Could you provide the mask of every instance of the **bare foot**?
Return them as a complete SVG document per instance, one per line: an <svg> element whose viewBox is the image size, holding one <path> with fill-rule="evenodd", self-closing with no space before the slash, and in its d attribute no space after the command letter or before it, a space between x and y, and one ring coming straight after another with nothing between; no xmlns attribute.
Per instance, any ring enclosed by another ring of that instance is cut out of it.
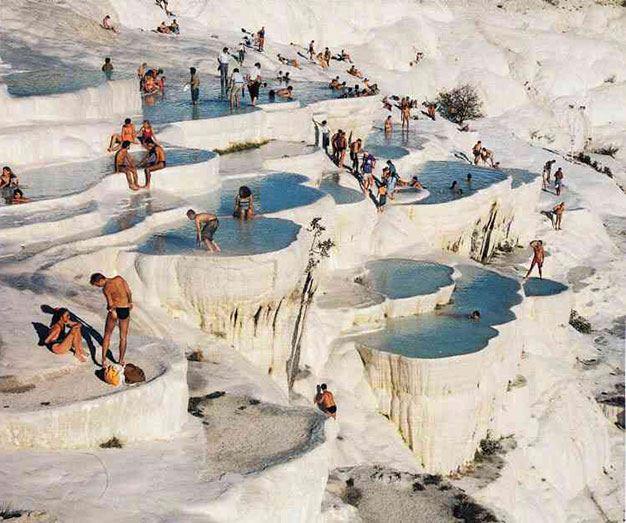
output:
<svg viewBox="0 0 626 523"><path fill-rule="evenodd" d="M74 356L82 363L83 363L88 360L84 354L85 353L80 352L76 353L75 351Z"/></svg>
<svg viewBox="0 0 626 523"><path fill-rule="evenodd" d="M145 189L149 190L150 188L150 184L146 184L142 187Z"/></svg>

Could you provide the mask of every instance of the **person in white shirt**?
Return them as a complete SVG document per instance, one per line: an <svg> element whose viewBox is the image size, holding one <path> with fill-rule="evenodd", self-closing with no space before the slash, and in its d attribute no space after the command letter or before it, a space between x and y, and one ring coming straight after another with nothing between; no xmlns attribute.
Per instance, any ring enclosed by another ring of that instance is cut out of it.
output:
<svg viewBox="0 0 626 523"><path fill-rule="evenodd" d="M229 88L230 92L229 100L230 102L230 109L239 108L240 104L241 95L245 81L243 76L240 72L238 68L235 68L232 75L231 75Z"/></svg>
<svg viewBox="0 0 626 523"><path fill-rule="evenodd" d="M224 47L222 51L218 57L218 69L220 73L220 82L222 94L225 94L228 83L228 67L230 59L230 55L228 53L228 47Z"/></svg>
<svg viewBox="0 0 626 523"><path fill-rule="evenodd" d="M261 74L261 65L257 61L254 66L250 71L248 75L248 89L251 99L251 103L254 107L258 98L260 88L262 79Z"/></svg>

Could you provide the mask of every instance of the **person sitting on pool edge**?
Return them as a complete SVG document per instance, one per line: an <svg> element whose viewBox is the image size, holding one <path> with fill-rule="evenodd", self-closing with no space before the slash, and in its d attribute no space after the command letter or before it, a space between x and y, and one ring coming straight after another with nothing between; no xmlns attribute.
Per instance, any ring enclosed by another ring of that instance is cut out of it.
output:
<svg viewBox="0 0 626 523"><path fill-rule="evenodd" d="M114 160L115 170L116 173L123 172L126 176L129 188L134 191L139 190L138 181L138 177L135 162L129 152L130 144L129 140L121 143L121 148L116 152Z"/></svg>
<svg viewBox="0 0 626 523"><path fill-rule="evenodd" d="M81 326L78 322L71 321L71 316L68 310L64 308L56 309L53 322L43 343L55 354L64 354L73 349L76 358L81 362L85 362L86 358L83 352ZM69 332L65 331L69 326Z"/></svg>
<svg viewBox="0 0 626 523"><path fill-rule="evenodd" d="M149 189L150 187L151 176L152 172L166 168L166 154L162 146L156 143L152 140L146 140L147 153L140 163L139 167L144 167L145 181L143 188Z"/></svg>
<svg viewBox="0 0 626 523"><path fill-rule="evenodd" d="M253 218L254 214L254 200L253 195L249 187L245 186L241 186L235 199L235 203L233 215L236 218L246 220Z"/></svg>
<svg viewBox="0 0 626 523"><path fill-rule="evenodd" d="M193 221L195 223L196 231L196 238L198 245L203 244L209 252L220 252L220 247L214 240L214 235L219 226L219 221L216 215L207 212L203 213L196 213L193 209L189 209L186 214L189 220Z"/></svg>
<svg viewBox="0 0 626 523"><path fill-rule="evenodd" d="M103 19L101 25L102 28L106 30L112 31L114 33L118 33L118 32L114 26L113 26L110 15L107 14Z"/></svg>
<svg viewBox="0 0 626 523"><path fill-rule="evenodd" d="M126 118L122 126L121 133L114 133L111 137L109 146L107 150L109 152L113 152L119 150L123 142L128 141L130 145L133 143L137 143L137 135L135 127L130 118Z"/></svg>

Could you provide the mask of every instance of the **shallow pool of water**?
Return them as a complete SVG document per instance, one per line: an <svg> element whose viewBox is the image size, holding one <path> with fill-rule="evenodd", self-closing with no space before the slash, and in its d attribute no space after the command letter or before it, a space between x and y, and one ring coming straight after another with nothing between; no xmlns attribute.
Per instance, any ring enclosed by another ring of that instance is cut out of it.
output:
<svg viewBox="0 0 626 523"><path fill-rule="evenodd" d="M512 178L512 188L516 188L530 183L536 179L539 175L535 173L529 171L518 169L503 169L503 172Z"/></svg>
<svg viewBox="0 0 626 523"><path fill-rule="evenodd" d="M448 202L469 196L496 183L506 180L507 176L502 172L494 169L474 166L466 163L453 161L428 161L417 174L421 183L430 193L427 197L419 201L418 204L436 204ZM453 181L457 181L462 193L457 195L450 190ZM406 180L410 179L413 173L403 172L399 174ZM466 180L468 173L472 175L471 181Z"/></svg>
<svg viewBox="0 0 626 523"><path fill-rule="evenodd" d="M304 176L290 173L276 173L263 176L243 178L225 178L219 190L187 199L191 206L197 206L199 210L204 210L220 215L231 215L234 209L234 201L240 186L245 185L251 189L254 199L254 206L256 215L262 213L266 214L309 205L320 199L324 193L312 187L301 185L308 179Z"/></svg>
<svg viewBox="0 0 626 523"><path fill-rule="evenodd" d="M385 135L384 131L379 128L375 128L365 139L364 149L380 159L399 159L408 154L410 150L418 150L422 149L427 140L423 138L413 131L404 134L400 129L394 129L389 135Z"/></svg>
<svg viewBox="0 0 626 523"><path fill-rule="evenodd" d="M189 90L185 91L183 87L187 77L183 79L166 80L165 95L151 95L143 97L143 116L154 124L164 124L179 121L206 119L245 113L255 110L250 104L249 94L247 88L241 102L241 108L230 111L228 96L221 96L219 78L213 77L201 77L199 102L194 106L191 102L191 94ZM324 83L314 82L291 82L294 89L294 100L299 101L303 106L311 103L337 97ZM258 104L264 104L269 103L269 91L279 89L278 83L272 80L268 82L268 86L260 89ZM283 103L288 101L277 97L275 103Z"/></svg>
<svg viewBox="0 0 626 523"><path fill-rule="evenodd" d="M460 266L461 278L457 280L452 303L435 312L414 316L387 320L383 330L357 337L356 342L371 348L403 355L412 358L439 358L472 353L484 348L490 340L498 334L493 327L513 320L515 315L510 308L521 302L522 298L519 294L520 285L516 280L502 276L494 272L472 266ZM479 310L481 314L480 321L469 320L468 315L474 310Z"/></svg>
<svg viewBox="0 0 626 523"><path fill-rule="evenodd" d="M32 199L54 198L81 192L94 185L114 171L113 165L114 157L113 154L92 160L59 164L52 166L34 169L16 173L26 196ZM168 167L199 163L207 160L216 155L212 152L194 149L174 148L166 149L166 154ZM132 154L139 161L146 153L136 145L135 150ZM140 172L140 180L144 176Z"/></svg>
<svg viewBox="0 0 626 523"><path fill-rule="evenodd" d="M362 192L340 185L338 179L339 175L334 175L323 178L320 183L319 190L326 194L331 195L337 205L351 204L361 202L364 198Z"/></svg>
<svg viewBox="0 0 626 523"><path fill-rule="evenodd" d="M529 297L536 297L558 295L569 288L565 285L556 281L548 279L530 278L523 283L525 295Z"/></svg>
<svg viewBox="0 0 626 523"><path fill-rule="evenodd" d="M227 217L219 217L220 224L215 234L214 239L222 250L221 255L231 256L260 254L284 249L294 242L301 227L290 220L274 218L259 217L246 221L242 221ZM174 229L152 235L138 247L138 251L145 254L164 255L208 255L204 249L197 246L195 226L190 220Z"/></svg>
<svg viewBox="0 0 626 523"><path fill-rule="evenodd" d="M366 264L367 273L366 278L366 284L376 291L392 299L398 299L421 295L431 294L443 287L453 283L452 275L454 270L450 267L441 264L404 259L393 258L371 261Z"/></svg>

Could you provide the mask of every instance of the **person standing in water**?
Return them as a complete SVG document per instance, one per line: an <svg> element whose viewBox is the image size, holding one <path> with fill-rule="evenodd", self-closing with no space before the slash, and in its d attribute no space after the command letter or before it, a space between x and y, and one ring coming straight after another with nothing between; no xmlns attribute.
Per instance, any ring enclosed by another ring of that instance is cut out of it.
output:
<svg viewBox="0 0 626 523"><path fill-rule="evenodd" d="M218 69L220 73L220 77L221 95L225 96L228 85L228 69L230 58L229 51L228 47L224 47L222 51L218 56Z"/></svg>
<svg viewBox="0 0 626 523"><path fill-rule="evenodd" d="M197 105L199 99L200 85L200 80L195 67L190 67L190 80L186 85L190 85L191 96L191 100L193 105Z"/></svg>
<svg viewBox="0 0 626 523"><path fill-rule="evenodd" d="M390 138L392 133L393 129L392 115L388 115L384 122L384 133L386 138Z"/></svg>
<svg viewBox="0 0 626 523"><path fill-rule="evenodd" d="M107 80L111 80L114 68L110 57L106 57L102 66L101 69L107 79Z"/></svg>
<svg viewBox="0 0 626 523"><path fill-rule="evenodd" d="M254 66L250 71L248 75L248 91L250 95L251 103L252 106L255 106L257 101L262 80L261 73L261 65L257 61Z"/></svg>
<svg viewBox="0 0 626 523"><path fill-rule="evenodd" d="M317 393L315 397L314 402L318 407L321 411L329 417L336 419L337 407L334 398L333 394L327 389L327 385L324 383L317 386Z"/></svg>
<svg viewBox="0 0 626 523"><path fill-rule="evenodd" d="M105 297L107 306L107 315L105 325L105 330L102 345L102 367L107 367L107 355L112 334L117 323L119 330L119 365L125 365L125 357L130 320L130 312L133 307L132 294L129 286L124 278L119 275L109 279L100 273L93 273L90 278L90 285L101 288Z"/></svg>
<svg viewBox="0 0 626 523"><path fill-rule="evenodd" d="M189 209L186 214L189 220L193 221L195 223L197 244L203 244L209 252L220 252L220 247L214 240L214 235L217 230L219 225L219 221L216 215L207 212L203 213L196 213L193 209Z"/></svg>
<svg viewBox="0 0 626 523"><path fill-rule="evenodd" d="M232 110L240 107L240 102L243 89L245 82L243 75L240 72L238 68L235 68L232 75L230 79L229 90L229 99L230 109Z"/></svg>
<svg viewBox="0 0 626 523"><path fill-rule="evenodd" d="M524 278L527 279L536 265L538 269L540 279L542 279L542 269L545 257L545 253L542 240L534 240L530 242L530 245L533 250L533 257L530 268Z"/></svg>
<svg viewBox="0 0 626 523"><path fill-rule="evenodd" d="M559 167L554 175L554 183L556 191L556 195L560 197L562 187L563 177L564 179L564 174L561 167Z"/></svg>

